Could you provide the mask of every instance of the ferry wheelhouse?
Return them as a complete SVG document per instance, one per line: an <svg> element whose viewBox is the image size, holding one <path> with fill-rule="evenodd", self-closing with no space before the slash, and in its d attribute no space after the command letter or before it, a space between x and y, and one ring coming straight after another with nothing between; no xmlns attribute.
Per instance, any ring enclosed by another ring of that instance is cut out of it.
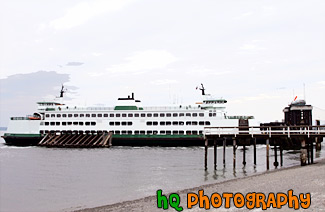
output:
<svg viewBox="0 0 325 212"><path fill-rule="evenodd" d="M201 89L202 93L203 101L192 105L165 106L159 107L143 107L140 100L136 100L133 93L126 98L119 98L115 107L85 107L69 106L62 103L64 90L62 89L59 101L45 102L38 102L38 110L33 116L23 117L12 117L9 123L7 132L3 136L7 144L18 145L36 145L45 135L50 133L65 134L92 134L112 132L113 136L113 145L132 145L149 146L153 145L170 146L180 146L203 145L203 133L204 127L218 126L229 127L234 127L239 125L239 120L252 120L253 116L227 116L225 104L228 102L222 98L215 98L208 94L205 94L205 90L203 84Z"/></svg>

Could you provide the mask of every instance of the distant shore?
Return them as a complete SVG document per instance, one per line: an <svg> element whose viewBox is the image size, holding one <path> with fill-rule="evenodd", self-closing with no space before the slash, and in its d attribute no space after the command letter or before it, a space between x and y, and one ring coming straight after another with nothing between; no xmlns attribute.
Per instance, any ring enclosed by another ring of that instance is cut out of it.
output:
<svg viewBox="0 0 325 212"><path fill-rule="evenodd" d="M291 167L262 173L257 175L234 179L223 182L183 190L174 192L179 193L181 201L180 204L184 209L183 211L207 211L207 210L199 208L198 205L188 210L186 206L187 202L187 193L192 192L198 194L198 190L204 189L204 195L211 196L211 194L216 192L220 194L225 192L230 193L235 193L239 192L245 195L252 192L261 192L265 194L282 192L287 193L291 188L295 195L310 193L311 195L311 205L307 210L301 208L299 209L306 211L325 211L325 159L316 160L315 164L302 167L300 166ZM156 194L152 196L132 201L127 201L110 205L93 208L78 210L78 212L97 212L120 211L167 211L157 207L157 199ZM233 205L228 209L224 209L224 205L216 210L221 211L236 211L240 210L245 211L249 210L245 207L237 209ZM268 208L267 211L294 211L294 209L289 209L287 204L280 209L274 208ZM168 211L177 211L173 208L169 207ZM257 211L263 211L260 207Z"/></svg>

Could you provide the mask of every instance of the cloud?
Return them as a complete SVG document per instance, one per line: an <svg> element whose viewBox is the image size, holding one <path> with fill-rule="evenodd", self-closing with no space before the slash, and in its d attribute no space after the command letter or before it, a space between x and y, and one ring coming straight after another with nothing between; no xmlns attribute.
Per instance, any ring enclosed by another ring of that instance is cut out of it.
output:
<svg viewBox="0 0 325 212"><path fill-rule="evenodd" d="M65 65L68 66L80 66L84 64L85 63L79 62L69 62Z"/></svg>
<svg viewBox="0 0 325 212"><path fill-rule="evenodd" d="M248 12L244 13L240 15L233 18L235 20L240 20L253 15L253 12Z"/></svg>
<svg viewBox="0 0 325 212"><path fill-rule="evenodd" d="M177 80L165 79L161 79L159 80L151 81L151 84L158 85L173 84L178 83L178 81Z"/></svg>
<svg viewBox="0 0 325 212"><path fill-rule="evenodd" d="M168 65L178 60L177 59L174 55L173 55L167 51L163 50L147 50L145 51L137 52L135 53L131 56L126 58L126 63L124 63L116 65L112 65L111 67L107 68L107 71L114 74L123 74L127 73L138 74L144 73L149 70L160 69L166 68Z"/></svg>
<svg viewBox="0 0 325 212"><path fill-rule="evenodd" d="M50 27L51 27L57 30L63 30L72 28L83 24L93 18L109 12L117 11L123 8L133 2L133 0L92 0L94 1L86 0L88 1L83 1L79 3L73 7L67 10L65 15L50 22Z"/></svg>
<svg viewBox="0 0 325 212"><path fill-rule="evenodd" d="M217 71L212 69L204 68L194 68L194 69L186 73L193 75L200 76L217 76L226 75L232 73L232 71Z"/></svg>

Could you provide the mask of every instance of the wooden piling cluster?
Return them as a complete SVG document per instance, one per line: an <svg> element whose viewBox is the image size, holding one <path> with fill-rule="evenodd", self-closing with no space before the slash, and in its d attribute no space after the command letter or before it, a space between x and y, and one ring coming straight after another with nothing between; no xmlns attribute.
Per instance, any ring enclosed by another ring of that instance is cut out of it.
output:
<svg viewBox="0 0 325 212"><path fill-rule="evenodd" d="M274 153L274 167L283 166L283 150L286 146L288 150L288 143L291 146L294 140L295 145L299 144L301 148L301 165L314 164L314 145L317 152L321 147L321 141L325 134L325 126L310 126L303 128L299 128L295 127L291 128L286 126L281 129L278 127L273 130L269 128L266 130L257 131L253 128L257 128L260 130L260 127L253 127L249 128L244 131L239 128L241 127L235 127L232 129L228 127L223 128L207 127L204 132L205 138L205 162L204 166L206 171L208 164L208 151L207 153L209 143L214 145L214 169L217 170L217 146L222 144L223 150L222 162L224 167L226 166L226 145L232 143L233 151L233 168L236 169L236 151L239 145L243 147L243 159L242 164L246 166L246 146L253 145L253 157L254 165L255 167L257 162L256 147L257 139L266 145L266 169L270 170L270 147L273 147ZM278 151L280 158L280 164L278 161Z"/></svg>
<svg viewBox="0 0 325 212"><path fill-rule="evenodd" d="M39 146L52 147L62 147L85 148L106 147L110 147L112 144L112 133L110 132L104 132L100 133L89 133L85 134L71 133L67 133L63 134L59 133L52 133L46 134L42 140L38 143Z"/></svg>

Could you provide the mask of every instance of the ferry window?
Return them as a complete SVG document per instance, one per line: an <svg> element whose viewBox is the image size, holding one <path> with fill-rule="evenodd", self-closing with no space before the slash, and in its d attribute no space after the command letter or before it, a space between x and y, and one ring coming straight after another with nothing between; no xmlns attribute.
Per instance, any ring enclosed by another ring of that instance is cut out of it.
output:
<svg viewBox="0 0 325 212"><path fill-rule="evenodd" d="M178 135L178 131L173 131L174 136L175 135Z"/></svg>
<svg viewBox="0 0 325 212"><path fill-rule="evenodd" d="M120 124L120 122L115 122L115 126L119 126Z"/></svg>
<svg viewBox="0 0 325 212"><path fill-rule="evenodd" d="M133 117L133 114L130 113L129 115L128 113L128 117Z"/></svg>
<svg viewBox="0 0 325 212"><path fill-rule="evenodd" d="M40 125L44 125L44 122L40 122Z"/></svg>
<svg viewBox="0 0 325 212"><path fill-rule="evenodd" d="M45 117L50 117L50 115L48 114L46 114Z"/></svg>
<svg viewBox="0 0 325 212"><path fill-rule="evenodd" d="M137 135L140 133L137 129L135 132L134 130L134 134Z"/></svg>
<svg viewBox="0 0 325 212"><path fill-rule="evenodd" d="M152 122L150 121L146 123L148 124L146 125L151 126L152 124Z"/></svg>
<svg viewBox="0 0 325 212"><path fill-rule="evenodd" d="M139 117L139 114L137 113L134 114L135 117Z"/></svg>
<svg viewBox="0 0 325 212"><path fill-rule="evenodd" d="M187 120L186 125L191 125L191 123L192 122L188 121Z"/></svg>
<svg viewBox="0 0 325 212"><path fill-rule="evenodd" d="M204 131L199 131L199 135L200 133L202 136L203 132Z"/></svg>
<svg viewBox="0 0 325 212"><path fill-rule="evenodd" d="M198 123L196 121L192 121L192 125L197 125Z"/></svg>
<svg viewBox="0 0 325 212"><path fill-rule="evenodd" d="M171 117L171 113L167 113L166 116L167 117Z"/></svg>
<svg viewBox="0 0 325 212"><path fill-rule="evenodd" d="M212 113L209 113L209 117L212 117Z"/></svg>
<svg viewBox="0 0 325 212"><path fill-rule="evenodd" d="M188 135L191 135L191 131L186 131L187 136Z"/></svg>
<svg viewBox="0 0 325 212"><path fill-rule="evenodd" d="M72 114L68 114L68 117L72 117Z"/></svg>
<svg viewBox="0 0 325 212"><path fill-rule="evenodd" d="M192 116L193 117L197 117L197 113L193 113Z"/></svg>
<svg viewBox="0 0 325 212"><path fill-rule="evenodd" d="M127 123L126 122L122 122L122 126L126 126Z"/></svg>
<svg viewBox="0 0 325 212"><path fill-rule="evenodd" d="M45 122L45 126L48 126L49 124L49 122Z"/></svg>
<svg viewBox="0 0 325 212"><path fill-rule="evenodd" d="M67 117L67 114L62 114L62 117Z"/></svg>
<svg viewBox="0 0 325 212"><path fill-rule="evenodd" d="M178 114L177 113L173 113L173 117L178 117Z"/></svg>
<svg viewBox="0 0 325 212"><path fill-rule="evenodd" d="M90 117L90 114L86 114L86 117Z"/></svg>
<svg viewBox="0 0 325 212"><path fill-rule="evenodd" d="M96 114L91 114L91 117L96 117Z"/></svg>
<svg viewBox="0 0 325 212"><path fill-rule="evenodd" d="M163 121L159 123L161 124L159 125L165 125L165 122Z"/></svg>
<svg viewBox="0 0 325 212"><path fill-rule="evenodd" d="M152 117L152 115L153 114L149 113L148 112L147 117Z"/></svg>
<svg viewBox="0 0 325 212"><path fill-rule="evenodd" d="M154 126L157 126L158 124L157 120L156 122L155 120L153 123Z"/></svg>
<svg viewBox="0 0 325 212"><path fill-rule="evenodd" d="M205 125L211 125L211 124L208 120L207 122L206 120Z"/></svg>
<svg viewBox="0 0 325 212"><path fill-rule="evenodd" d="M119 114L114 115L117 117L118 117L122 116Z"/></svg>
<svg viewBox="0 0 325 212"><path fill-rule="evenodd" d="M153 116L154 117L158 117L158 113L154 113Z"/></svg>
<svg viewBox="0 0 325 212"><path fill-rule="evenodd" d="M60 122L56 122L56 125L59 126L60 126Z"/></svg>
<svg viewBox="0 0 325 212"><path fill-rule="evenodd" d="M187 118L188 117L191 117L191 113L186 113Z"/></svg>
<svg viewBox="0 0 325 212"><path fill-rule="evenodd" d="M171 135L171 131L166 131L166 135Z"/></svg>
<svg viewBox="0 0 325 212"><path fill-rule="evenodd" d="M61 114L57 114L57 118L60 118L61 116Z"/></svg>
<svg viewBox="0 0 325 212"><path fill-rule="evenodd" d="M158 131L153 131L154 136L155 135L158 134Z"/></svg>
<svg viewBox="0 0 325 212"><path fill-rule="evenodd" d="M68 125L72 125L72 122L67 122Z"/></svg>
<svg viewBox="0 0 325 212"><path fill-rule="evenodd" d="M84 117L84 114L80 114L79 117Z"/></svg>
<svg viewBox="0 0 325 212"><path fill-rule="evenodd" d="M127 122L127 125L130 126L132 125L132 122Z"/></svg>
<svg viewBox="0 0 325 212"><path fill-rule="evenodd" d="M51 127L52 126L55 125L55 122L50 122Z"/></svg>
<svg viewBox="0 0 325 212"><path fill-rule="evenodd" d="M96 122L91 122L91 125L94 126L96 125Z"/></svg>
<svg viewBox="0 0 325 212"><path fill-rule="evenodd" d="M183 117L184 115L184 113L180 113L179 116L179 117Z"/></svg>
<svg viewBox="0 0 325 212"><path fill-rule="evenodd" d="M175 121L174 120L173 125L178 125L178 123L179 122Z"/></svg>
<svg viewBox="0 0 325 212"><path fill-rule="evenodd" d="M55 117L55 114L51 114L51 117Z"/></svg>
<svg viewBox="0 0 325 212"><path fill-rule="evenodd" d="M102 114L97 114L97 117L102 117Z"/></svg>
<svg viewBox="0 0 325 212"><path fill-rule="evenodd" d="M148 136L149 135L153 133L153 131L147 131Z"/></svg>
<svg viewBox="0 0 325 212"><path fill-rule="evenodd" d="M114 122L109 122L109 125L114 126Z"/></svg>
<svg viewBox="0 0 325 212"><path fill-rule="evenodd" d="M78 122L73 122L73 125L78 125Z"/></svg>
<svg viewBox="0 0 325 212"><path fill-rule="evenodd" d="M79 122L79 125L82 126L83 124L83 122Z"/></svg>
<svg viewBox="0 0 325 212"><path fill-rule="evenodd" d="M204 117L204 113L199 113L200 118L201 117Z"/></svg>
<svg viewBox="0 0 325 212"><path fill-rule="evenodd" d="M166 125L171 125L171 123L172 122L168 121L167 120Z"/></svg>
<svg viewBox="0 0 325 212"><path fill-rule="evenodd" d="M180 121L179 124L180 125L184 125L184 122Z"/></svg>
<svg viewBox="0 0 325 212"><path fill-rule="evenodd" d="M120 131L117 130L116 132L115 130L115 134L120 134Z"/></svg>
<svg viewBox="0 0 325 212"><path fill-rule="evenodd" d="M90 122L85 122L85 125L88 126L90 125Z"/></svg>
<svg viewBox="0 0 325 212"><path fill-rule="evenodd" d="M213 113L213 117L216 117L216 113Z"/></svg>
<svg viewBox="0 0 325 212"><path fill-rule="evenodd" d="M107 115L105 112L104 117L108 117L108 113Z"/></svg>
<svg viewBox="0 0 325 212"><path fill-rule="evenodd" d="M145 131L139 131L141 132L139 133L144 135L145 133Z"/></svg>
<svg viewBox="0 0 325 212"><path fill-rule="evenodd" d="M126 133L127 135L127 131L124 130L120 132L125 135Z"/></svg>
<svg viewBox="0 0 325 212"><path fill-rule="evenodd" d="M180 136L181 135L184 135L184 131L179 131Z"/></svg>
<svg viewBox="0 0 325 212"><path fill-rule="evenodd" d="M200 121L199 124L200 125L204 125L204 121Z"/></svg>
<svg viewBox="0 0 325 212"><path fill-rule="evenodd" d="M123 117L127 117L127 114L123 113L122 116Z"/></svg>
<svg viewBox="0 0 325 212"><path fill-rule="evenodd" d="M127 131L128 136L129 135L132 135L132 131Z"/></svg>
<svg viewBox="0 0 325 212"><path fill-rule="evenodd" d="M65 126L66 126L66 122L62 122L62 125Z"/></svg>
<svg viewBox="0 0 325 212"><path fill-rule="evenodd" d="M160 134L165 134L167 132L165 131L160 131Z"/></svg>
<svg viewBox="0 0 325 212"><path fill-rule="evenodd" d="M145 114L143 113L141 113L141 117L145 117Z"/></svg>
<svg viewBox="0 0 325 212"><path fill-rule="evenodd" d="M74 114L74 117L78 117L78 114Z"/></svg>
<svg viewBox="0 0 325 212"><path fill-rule="evenodd" d="M165 117L165 114L164 113L160 113L160 117Z"/></svg>
<svg viewBox="0 0 325 212"><path fill-rule="evenodd" d="M197 131L192 131L193 136L194 135L197 135Z"/></svg>
<svg viewBox="0 0 325 212"><path fill-rule="evenodd" d="M110 114L109 117L114 117L114 114Z"/></svg>

